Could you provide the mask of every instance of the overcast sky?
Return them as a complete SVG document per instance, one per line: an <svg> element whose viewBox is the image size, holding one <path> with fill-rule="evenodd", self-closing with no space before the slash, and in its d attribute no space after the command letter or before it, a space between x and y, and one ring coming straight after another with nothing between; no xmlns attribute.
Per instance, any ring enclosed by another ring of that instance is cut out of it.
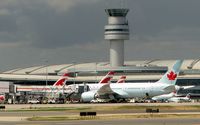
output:
<svg viewBox="0 0 200 125"><path fill-rule="evenodd" d="M107 23L107 16L104 10L106 8L110 8L125 7L130 9L127 18L129 20L130 30L130 40L125 43L125 60L152 59L196 59L200 57L200 18L199 14L200 10L200 0L125 0L121 3L122 0L0 0L0 71L3 71L15 68L43 65L47 63L46 60L48 60L48 64L60 64L76 62L80 63L93 61L91 62L108 61L109 59L109 43L104 40L104 27Z"/></svg>

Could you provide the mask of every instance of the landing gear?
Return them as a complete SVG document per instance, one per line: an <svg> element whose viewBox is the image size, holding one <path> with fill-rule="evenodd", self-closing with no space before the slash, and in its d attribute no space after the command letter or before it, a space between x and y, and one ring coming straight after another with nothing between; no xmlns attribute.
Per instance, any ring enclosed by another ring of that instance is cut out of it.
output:
<svg viewBox="0 0 200 125"><path fill-rule="evenodd" d="M150 99L149 93L146 93L146 99Z"/></svg>
<svg viewBox="0 0 200 125"><path fill-rule="evenodd" d="M117 100L113 99L115 100L110 100L109 103L117 103Z"/></svg>

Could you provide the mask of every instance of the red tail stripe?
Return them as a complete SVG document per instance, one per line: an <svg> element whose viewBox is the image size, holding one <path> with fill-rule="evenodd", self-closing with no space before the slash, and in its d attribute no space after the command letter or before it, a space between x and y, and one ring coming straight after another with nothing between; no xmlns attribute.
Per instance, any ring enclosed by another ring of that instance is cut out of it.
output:
<svg viewBox="0 0 200 125"><path fill-rule="evenodd" d="M108 83L111 79L113 77L108 77L104 79L99 83Z"/></svg>
<svg viewBox="0 0 200 125"><path fill-rule="evenodd" d="M70 74L66 73L61 76L70 76L68 75Z"/></svg>
<svg viewBox="0 0 200 125"><path fill-rule="evenodd" d="M2 101L5 100L5 96L0 96L0 100Z"/></svg>
<svg viewBox="0 0 200 125"><path fill-rule="evenodd" d="M114 75L116 73L112 71L111 71L106 75Z"/></svg>
<svg viewBox="0 0 200 125"><path fill-rule="evenodd" d="M63 86L66 79L64 78L62 79L61 79L54 84L54 86Z"/></svg>
<svg viewBox="0 0 200 125"><path fill-rule="evenodd" d="M126 79L126 76L121 76L121 79Z"/></svg>
<svg viewBox="0 0 200 125"><path fill-rule="evenodd" d="M126 76L121 76L119 80L118 79L117 83L125 83Z"/></svg>

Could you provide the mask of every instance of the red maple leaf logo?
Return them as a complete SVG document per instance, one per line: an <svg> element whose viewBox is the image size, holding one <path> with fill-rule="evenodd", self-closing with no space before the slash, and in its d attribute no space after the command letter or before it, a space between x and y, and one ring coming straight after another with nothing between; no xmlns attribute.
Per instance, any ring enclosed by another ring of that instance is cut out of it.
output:
<svg viewBox="0 0 200 125"><path fill-rule="evenodd" d="M172 71L168 74L167 75L168 79L171 80L175 80L177 76L177 74L176 74Z"/></svg>

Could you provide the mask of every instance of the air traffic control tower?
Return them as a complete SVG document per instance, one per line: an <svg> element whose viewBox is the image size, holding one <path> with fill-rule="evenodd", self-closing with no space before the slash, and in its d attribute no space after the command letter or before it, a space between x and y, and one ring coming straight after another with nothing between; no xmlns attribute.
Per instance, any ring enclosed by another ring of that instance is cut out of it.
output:
<svg viewBox="0 0 200 125"><path fill-rule="evenodd" d="M110 65L113 67L119 67L124 65L124 40L129 40L129 30L128 21L126 20L126 16L129 10L130 9L107 9L105 10L108 16L108 25L105 26L105 32L104 34L105 40L109 40L110 44Z"/></svg>

